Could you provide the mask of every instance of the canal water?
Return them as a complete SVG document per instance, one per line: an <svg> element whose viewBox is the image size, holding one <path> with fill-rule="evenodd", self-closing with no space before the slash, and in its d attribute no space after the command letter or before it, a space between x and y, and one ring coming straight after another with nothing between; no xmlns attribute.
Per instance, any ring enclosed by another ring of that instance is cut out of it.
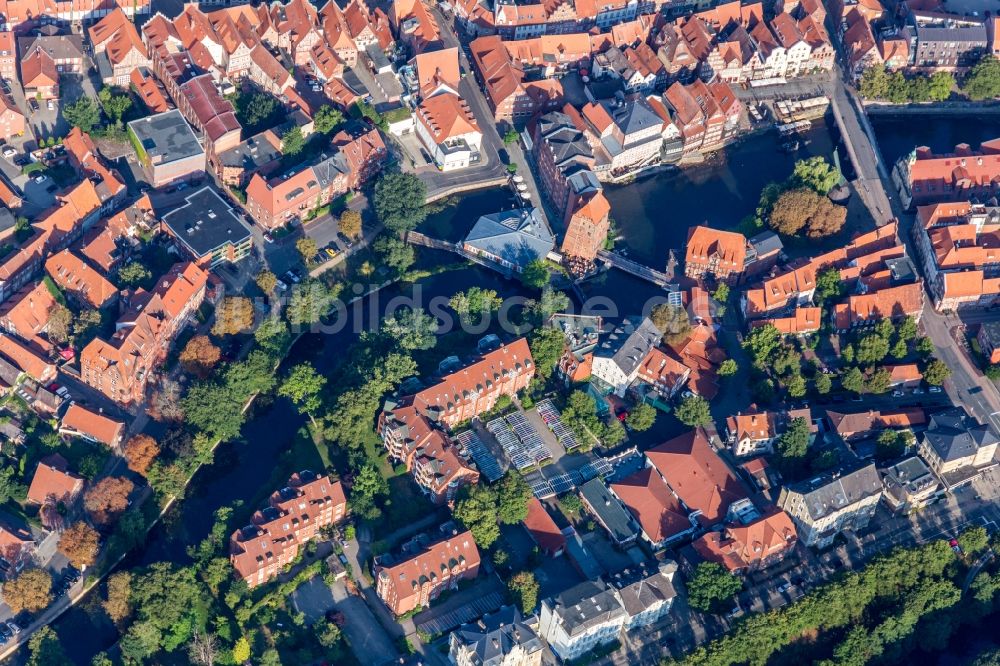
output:
<svg viewBox="0 0 1000 666"><path fill-rule="evenodd" d="M812 155L831 156L837 141L835 133L820 124L794 154L781 151L779 138L772 133L752 136L722 152L707 165L655 175L626 186L608 188L613 214L633 258L661 266L668 250L682 248L689 225L706 222L718 228L732 228L754 211L760 191L768 182L786 179L796 159ZM244 426L242 441L224 444L218 450L215 464L199 472L179 510L151 533L143 549L129 557L125 567L141 566L156 561L188 562L185 547L199 542L209 533L215 509L254 496L270 475L272 462L285 450L305 420L285 400L277 400ZM962 118L949 117L931 120L873 121L887 162L912 150L913 145L928 145L937 150L946 150L962 140L971 143L1000 136L1000 121L974 122ZM93 655L113 644L118 636L97 605L97 595L92 596L62 616L54 626L74 663L86 666ZM514 202L504 189L468 194L431 217L422 228L427 234L458 241L480 215L512 206ZM639 312L648 299L659 293L653 286L613 271L583 286L584 297L604 297L614 304L620 316ZM424 301L437 296L449 297L455 292L477 284L506 296L520 293L519 285L484 269L474 267L433 276L420 283ZM322 373L333 369L357 334L351 327L334 334L309 334L300 339L290 354L289 362L311 361ZM373 309L382 308L390 297L404 292L402 287L389 287L378 296L377 303L368 300L352 317L371 322ZM26 661L26 649L14 659L15 663Z"/></svg>
<svg viewBox="0 0 1000 666"><path fill-rule="evenodd" d="M951 152L958 143L968 143L974 150L983 141L1000 137L1000 118L993 116L980 116L972 115L968 117L950 115L942 116L903 116L891 118L877 115L870 117L884 161L890 166L900 158L909 154L916 146L926 146L936 153Z"/></svg>

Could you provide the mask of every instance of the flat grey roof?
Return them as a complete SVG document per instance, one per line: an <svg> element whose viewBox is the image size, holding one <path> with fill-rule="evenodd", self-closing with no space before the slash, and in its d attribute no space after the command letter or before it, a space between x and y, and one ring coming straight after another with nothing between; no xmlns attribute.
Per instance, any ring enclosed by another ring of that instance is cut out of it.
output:
<svg viewBox="0 0 1000 666"><path fill-rule="evenodd" d="M128 125L150 158L161 157L159 162L153 161L154 164L163 164L199 155L204 155L204 150L193 130L178 109L174 109L162 113L132 121Z"/></svg>
<svg viewBox="0 0 1000 666"><path fill-rule="evenodd" d="M171 230L178 240L186 246L195 256L201 257L228 243L239 244L251 236L251 230L214 189L207 185L185 197L187 203L163 216L163 221Z"/></svg>

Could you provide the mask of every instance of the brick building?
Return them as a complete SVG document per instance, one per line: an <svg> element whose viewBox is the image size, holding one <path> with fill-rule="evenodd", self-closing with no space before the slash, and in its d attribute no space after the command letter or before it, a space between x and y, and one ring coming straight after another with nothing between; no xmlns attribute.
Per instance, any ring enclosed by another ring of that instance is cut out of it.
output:
<svg viewBox="0 0 1000 666"><path fill-rule="evenodd" d="M287 485L271 494L267 507L254 513L250 524L234 532L230 538L230 558L239 579L246 581L251 588L269 581L298 556L300 545L319 536L322 528L337 524L346 518L348 509L343 488L339 480L332 480L326 475L318 475L310 471L302 471L292 475Z"/></svg>

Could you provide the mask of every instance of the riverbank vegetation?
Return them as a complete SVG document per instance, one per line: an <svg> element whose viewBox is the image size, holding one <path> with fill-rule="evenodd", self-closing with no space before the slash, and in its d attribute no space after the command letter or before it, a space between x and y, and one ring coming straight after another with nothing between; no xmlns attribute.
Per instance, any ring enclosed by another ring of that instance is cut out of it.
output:
<svg viewBox="0 0 1000 666"><path fill-rule="evenodd" d="M834 235L842 229L846 220L847 211L845 207L833 203L828 196L841 179L840 171L821 157L813 157L795 162L792 174L784 182L767 184L762 191L756 212L741 223L740 229L749 236L768 228L787 238L821 239Z"/></svg>
<svg viewBox="0 0 1000 666"><path fill-rule="evenodd" d="M884 101L894 104L940 102L952 99L979 101L992 100L1000 96L1000 61L986 53L977 64L970 68L959 83L951 72L905 75L901 72L890 72L880 65L871 66L863 72L858 82L858 92L864 99Z"/></svg>
<svg viewBox="0 0 1000 666"><path fill-rule="evenodd" d="M847 573L817 588L798 601L778 610L747 616L723 637L695 650L681 662L695 666L728 666L740 664L781 666L806 663L851 665L917 663L908 659L922 651L942 650L959 627L977 624L997 609L997 593L1000 589L1000 573L995 562L976 574L963 598L962 584L990 540L982 528L971 528L960 537L963 553L958 556L943 538L914 548L900 548L872 560L863 570Z"/></svg>

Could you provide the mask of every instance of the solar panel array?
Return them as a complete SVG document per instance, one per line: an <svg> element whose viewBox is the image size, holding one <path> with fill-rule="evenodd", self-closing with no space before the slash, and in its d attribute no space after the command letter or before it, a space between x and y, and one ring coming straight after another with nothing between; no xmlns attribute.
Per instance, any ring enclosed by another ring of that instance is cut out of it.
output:
<svg viewBox="0 0 1000 666"><path fill-rule="evenodd" d="M504 472L500 464L474 431L468 430L458 435L455 440L471 455L481 473L491 482L495 481L502 477Z"/></svg>
<svg viewBox="0 0 1000 666"><path fill-rule="evenodd" d="M516 412L504 418L496 418L487 423L487 430L494 435L515 468L521 470L531 467L551 457L551 453L544 444L538 432L524 417L520 412Z"/></svg>
<svg viewBox="0 0 1000 666"><path fill-rule="evenodd" d="M573 431L561 422L561 417L559 412L548 398L539 402L536 407L539 414L543 420L556 437L558 441L567 451L571 451L579 446Z"/></svg>
<svg viewBox="0 0 1000 666"><path fill-rule="evenodd" d="M598 476L607 477L613 472L613 468L609 462L603 458L596 458L579 469L579 471L584 480L589 480Z"/></svg>
<svg viewBox="0 0 1000 666"><path fill-rule="evenodd" d="M528 484L536 498L543 499L550 497L556 494L547 480L540 476L536 478L528 480Z"/></svg>

